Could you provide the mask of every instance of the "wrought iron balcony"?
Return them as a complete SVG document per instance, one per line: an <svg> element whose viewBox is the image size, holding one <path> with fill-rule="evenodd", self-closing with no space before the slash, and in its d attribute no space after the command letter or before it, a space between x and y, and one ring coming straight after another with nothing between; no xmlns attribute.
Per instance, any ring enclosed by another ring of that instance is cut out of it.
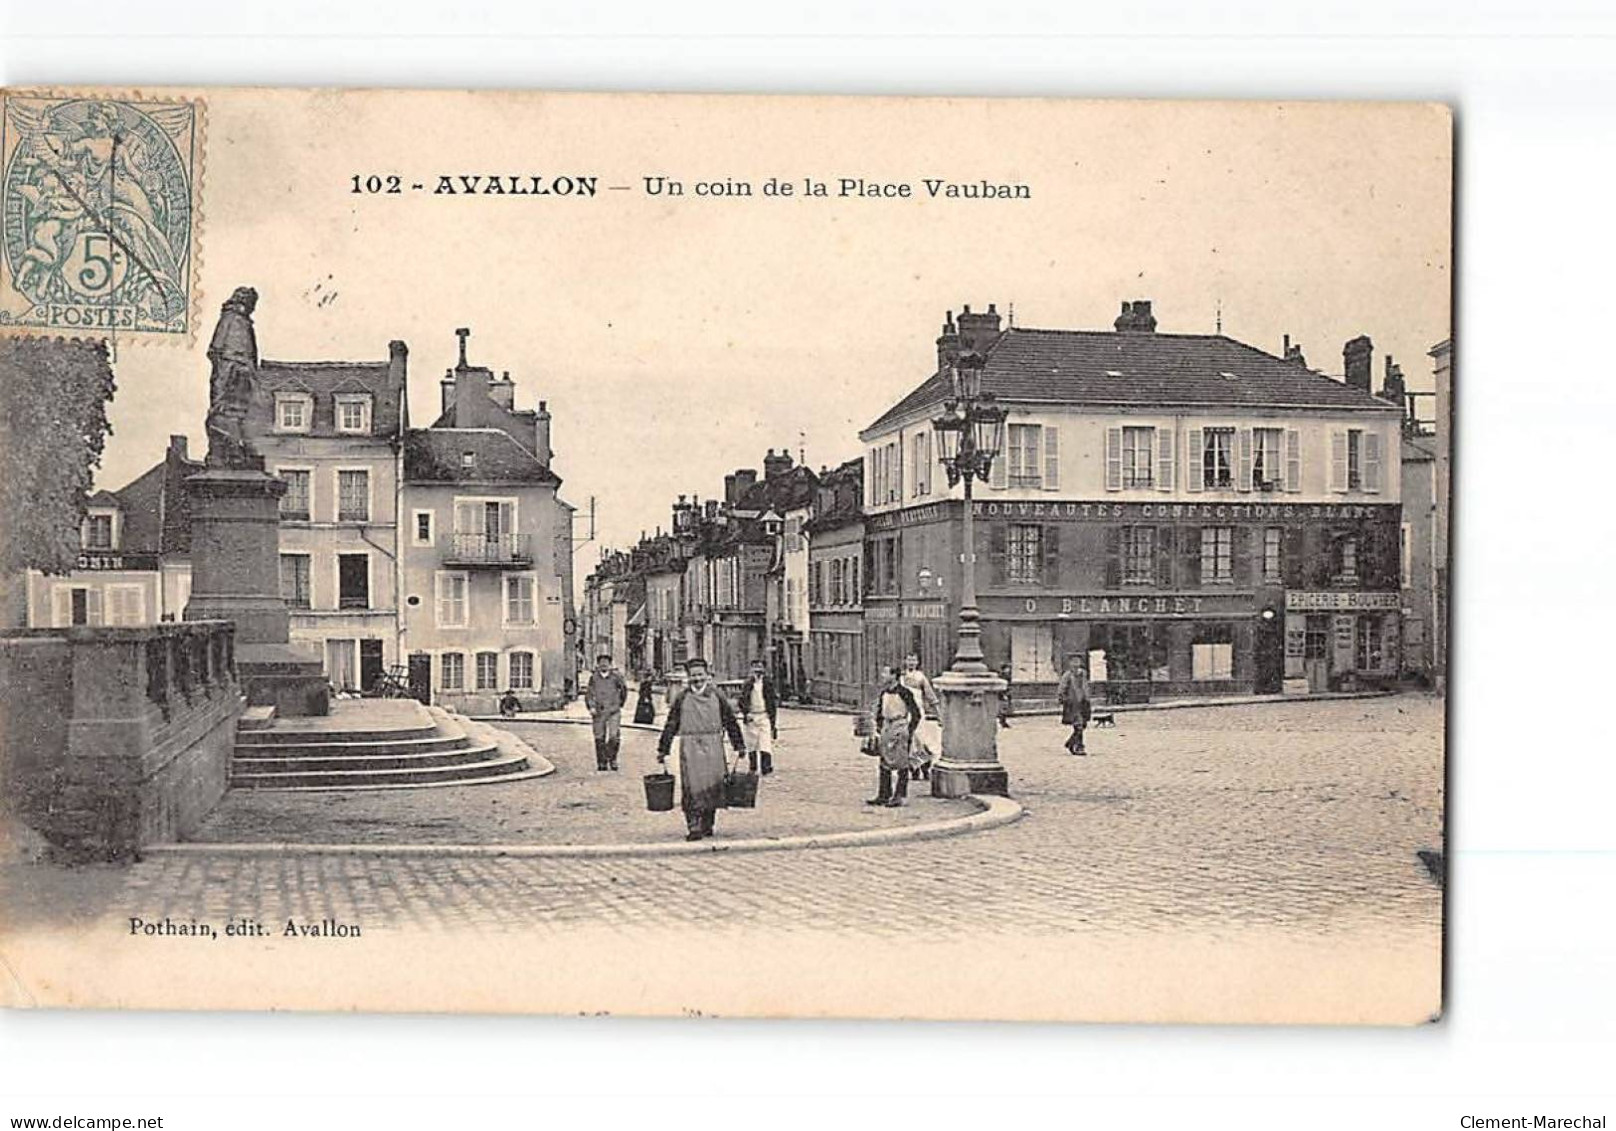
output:
<svg viewBox="0 0 1616 1131"><path fill-rule="evenodd" d="M456 533L452 537L445 563L469 567L524 568L532 565L533 561L528 534L508 534Z"/></svg>

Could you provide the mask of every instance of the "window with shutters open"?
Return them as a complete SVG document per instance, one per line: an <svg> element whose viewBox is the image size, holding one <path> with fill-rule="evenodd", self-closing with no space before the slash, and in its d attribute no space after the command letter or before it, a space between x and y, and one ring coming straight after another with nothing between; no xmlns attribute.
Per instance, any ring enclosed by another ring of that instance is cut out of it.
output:
<svg viewBox="0 0 1616 1131"><path fill-rule="evenodd" d="M1234 450L1235 432L1234 428L1218 427L1198 430L1201 437L1201 486L1206 489L1225 489L1233 487L1235 482L1235 457Z"/></svg>
<svg viewBox="0 0 1616 1131"><path fill-rule="evenodd" d="M1255 428L1253 434L1251 483L1254 490L1268 492L1279 490L1282 482L1284 468L1281 450L1284 439L1283 430L1274 428Z"/></svg>
<svg viewBox="0 0 1616 1131"><path fill-rule="evenodd" d="M1042 469L1043 430L1040 425L1016 424L1007 427L1008 482L1010 487L1041 488L1043 480Z"/></svg>
<svg viewBox="0 0 1616 1131"><path fill-rule="evenodd" d="M1121 454L1120 485L1124 488L1149 488L1154 486L1154 459L1156 444L1156 429L1149 427L1129 427L1121 428Z"/></svg>

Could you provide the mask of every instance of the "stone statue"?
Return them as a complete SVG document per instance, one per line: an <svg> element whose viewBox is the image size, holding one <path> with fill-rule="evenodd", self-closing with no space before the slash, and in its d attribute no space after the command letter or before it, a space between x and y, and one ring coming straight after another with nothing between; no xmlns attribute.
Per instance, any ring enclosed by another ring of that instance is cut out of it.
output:
<svg viewBox="0 0 1616 1131"><path fill-rule="evenodd" d="M258 294L252 287L239 287L224 304L207 353L212 363L210 386L210 406L206 422L209 444L206 463L213 467L262 469L262 460L247 437L246 425L259 359L252 317Z"/></svg>

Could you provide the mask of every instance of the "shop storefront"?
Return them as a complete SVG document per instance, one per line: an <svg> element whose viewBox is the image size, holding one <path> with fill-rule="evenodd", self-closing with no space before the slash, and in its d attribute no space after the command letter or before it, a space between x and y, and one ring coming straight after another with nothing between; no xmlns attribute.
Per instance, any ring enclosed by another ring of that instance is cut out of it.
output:
<svg viewBox="0 0 1616 1131"><path fill-rule="evenodd" d="M1316 692L1374 687L1395 681L1400 669L1401 594L1394 592L1288 590L1285 595L1285 691L1290 692Z"/></svg>

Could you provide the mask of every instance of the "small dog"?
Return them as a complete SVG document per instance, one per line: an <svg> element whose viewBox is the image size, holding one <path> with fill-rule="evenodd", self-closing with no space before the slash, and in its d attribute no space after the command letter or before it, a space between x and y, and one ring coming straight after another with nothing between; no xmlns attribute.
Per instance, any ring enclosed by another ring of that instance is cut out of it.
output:
<svg viewBox="0 0 1616 1131"><path fill-rule="evenodd" d="M1090 725L1097 728L1103 727L1110 728L1115 728L1115 716L1114 712L1094 712L1091 717L1090 721Z"/></svg>

